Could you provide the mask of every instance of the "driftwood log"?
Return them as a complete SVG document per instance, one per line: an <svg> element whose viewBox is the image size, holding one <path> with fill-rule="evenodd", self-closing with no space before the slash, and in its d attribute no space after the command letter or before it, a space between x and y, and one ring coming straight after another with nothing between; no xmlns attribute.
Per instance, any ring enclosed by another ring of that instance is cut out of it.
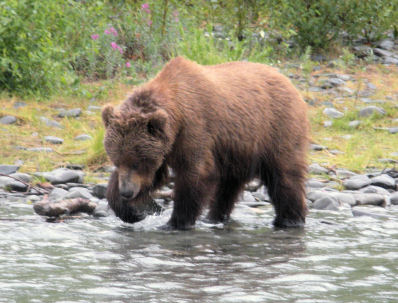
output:
<svg viewBox="0 0 398 303"><path fill-rule="evenodd" d="M97 205L96 203L89 201L91 200L81 198L67 199L55 202L49 200L47 195L40 201L35 203L33 207L35 212L41 216L54 217L58 217L64 215L71 215L77 213L85 213L92 214L94 211Z"/></svg>

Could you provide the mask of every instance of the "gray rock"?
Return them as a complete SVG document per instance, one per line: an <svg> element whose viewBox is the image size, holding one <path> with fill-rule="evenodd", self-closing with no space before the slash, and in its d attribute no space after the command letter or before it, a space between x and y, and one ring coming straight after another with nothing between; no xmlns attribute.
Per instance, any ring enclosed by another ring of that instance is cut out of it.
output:
<svg viewBox="0 0 398 303"><path fill-rule="evenodd" d="M352 213L354 217L358 217L365 216L371 217L377 219L385 219L389 217L382 215L369 212L363 211L364 210L359 210L356 208L352 208Z"/></svg>
<svg viewBox="0 0 398 303"><path fill-rule="evenodd" d="M17 181L12 178L11 178L4 176L0 176L0 188L8 189L16 191L24 192L27 191L28 187L28 186L21 182Z"/></svg>
<svg viewBox="0 0 398 303"><path fill-rule="evenodd" d="M383 61L384 64L392 65L390 64L398 65L398 58L392 57L385 57Z"/></svg>
<svg viewBox="0 0 398 303"><path fill-rule="evenodd" d="M20 166L14 165L0 165L0 173L3 174L9 175L10 174L14 173L18 170Z"/></svg>
<svg viewBox="0 0 398 303"><path fill-rule="evenodd" d="M356 175L344 181L343 184L346 189L353 190L357 190L370 184L371 184L371 180L365 175Z"/></svg>
<svg viewBox="0 0 398 303"><path fill-rule="evenodd" d="M79 117L81 115L82 111L80 108L73 108L75 109L65 110L61 109L59 112L58 117L62 118L67 117Z"/></svg>
<svg viewBox="0 0 398 303"><path fill-rule="evenodd" d="M306 186L312 188L321 188L326 187L326 184L323 182L313 179L310 179L306 181Z"/></svg>
<svg viewBox="0 0 398 303"><path fill-rule="evenodd" d="M356 128L360 125L361 121L357 120L353 120L355 121L350 121L348 125L348 126L352 128Z"/></svg>
<svg viewBox="0 0 398 303"><path fill-rule="evenodd" d="M101 199L105 198L105 196L107 188L107 184L105 183L101 184L96 184L93 188L93 195L98 198Z"/></svg>
<svg viewBox="0 0 398 303"><path fill-rule="evenodd" d="M54 127L62 129L64 127L61 124L56 121L49 119L43 116L42 117L41 115L40 120L48 126L50 127Z"/></svg>
<svg viewBox="0 0 398 303"><path fill-rule="evenodd" d="M371 184L377 186L382 187L388 189L396 189L395 179L386 174L382 174L382 175L374 177L371 180Z"/></svg>
<svg viewBox="0 0 398 303"><path fill-rule="evenodd" d="M311 144L310 146L311 150L317 151L321 151L327 149L326 147L318 144Z"/></svg>
<svg viewBox="0 0 398 303"><path fill-rule="evenodd" d="M6 116L2 116L4 117L0 118L0 124L9 125L9 124L13 124L17 122L17 120L15 116L8 115Z"/></svg>
<svg viewBox="0 0 398 303"><path fill-rule="evenodd" d="M52 144L62 144L64 140L60 138L53 136L46 136L44 137L45 141L46 141Z"/></svg>
<svg viewBox="0 0 398 303"><path fill-rule="evenodd" d="M328 89L336 87L341 85L345 83L344 82L342 79L336 78L330 78L323 81L320 86L323 89Z"/></svg>
<svg viewBox="0 0 398 303"><path fill-rule="evenodd" d="M22 108L20 107L25 107L27 104L26 103L21 101L18 101L14 103L13 106L15 109Z"/></svg>
<svg viewBox="0 0 398 303"><path fill-rule="evenodd" d="M352 206L356 205L356 200L352 194L351 193L339 192L333 192L329 194L333 197L342 205L346 204Z"/></svg>
<svg viewBox="0 0 398 303"><path fill-rule="evenodd" d="M320 210L332 210L334 211L339 210L340 205L337 199L333 197L329 196L328 197L324 197L317 200L312 204L312 208Z"/></svg>
<svg viewBox="0 0 398 303"><path fill-rule="evenodd" d="M377 86L370 82L368 82L367 84L366 82L367 89L372 90L376 90L377 88Z"/></svg>
<svg viewBox="0 0 398 303"><path fill-rule="evenodd" d="M364 58L373 55L373 49L371 47L364 45L358 45L360 46L355 46L353 49L356 56L360 58Z"/></svg>
<svg viewBox="0 0 398 303"><path fill-rule="evenodd" d="M368 106L364 108L362 108L359 112L359 116L362 117L366 117L370 116L374 114L378 114L383 116L384 115L386 114L385 110L379 107L375 106Z"/></svg>
<svg viewBox="0 0 398 303"><path fill-rule="evenodd" d="M317 163L312 163L314 164L309 165L309 173L316 174L328 174L329 170L323 167Z"/></svg>
<svg viewBox="0 0 398 303"><path fill-rule="evenodd" d="M17 173L19 172L10 174L11 177L16 178L24 182L29 183L32 181L32 177L28 174L24 173Z"/></svg>
<svg viewBox="0 0 398 303"><path fill-rule="evenodd" d="M351 171L344 169L336 169L336 174L338 178L343 179L349 178L357 175L357 174Z"/></svg>
<svg viewBox="0 0 398 303"><path fill-rule="evenodd" d="M92 136L91 136L87 134L83 134L76 136L74 139L74 140L79 141L83 141L92 140Z"/></svg>
<svg viewBox="0 0 398 303"><path fill-rule="evenodd" d="M327 197L331 194L330 193L323 190L312 190L314 191L309 191L306 196L308 200L313 201L315 201L322 198Z"/></svg>
<svg viewBox="0 0 398 303"><path fill-rule="evenodd" d="M61 188L55 187L50 193L48 198L50 199L48 200L55 202L64 199L64 198L68 193L69 192Z"/></svg>
<svg viewBox="0 0 398 303"><path fill-rule="evenodd" d="M28 151L37 152L53 152L53 149L52 148L44 147L31 147L33 148L29 148L25 149Z"/></svg>
<svg viewBox="0 0 398 303"><path fill-rule="evenodd" d="M383 40L378 43L378 47L385 50L389 50L388 51L393 49L394 47L394 42L392 40L388 39L385 39Z"/></svg>
<svg viewBox="0 0 398 303"><path fill-rule="evenodd" d="M90 105L87 107L87 110L92 111L101 111L101 107L100 106Z"/></svg>
<svg viewBox="0 0 398 303"><path fill-rule="evenodd" d="M395 193L391 194L390 199L391 204L394 205L398 205L398 192L393 192Z"/></svg>
<svg viewBox="0 0 398 303"><path fill-rule="evenodd" d="M374 193L378 194L385 195L389 196L390 194L386 189L378 186L370 185L360 189L359 192L366 193Z"/></svg>
<svg viewBox="0 0 398 303"><path fill-rule="evenodd" d="M385 163L394 164L398 163L398 161L393 159L387 158L382 158L377 160L379 161L377 162Z"/></svg>
<svg viewBox="0 0 398 303"><path fill-rule="evenodd" d="M344 116L344 113L341 112L333 108L325 108L323 112L326 115L331 118L340 118Z"/></svg>
<svg viewBox="0 0 398 303"><path fill-rule="evenodd" d="M388 130L391 134L395 134L398 133L398 127L392 127L394 128L389 128Z"/></svg>
<svg viewBox="0 0 398 303"><path fill-rule="evenodd" d="M329 120L328 121L324 121L324 127L327 127L325 128L330 127L333 125L333 121Z"/></svg>
<svg viewBox="0 0 398 303"><path fill-rule="evenodd" d="M245 190L244 192L243 190L243 192L239 198L239 201L250 202L256 202L256 200L251 193L251 192Z"/></svg>
<svg viewBox="0 0 398 303"><path fill-rule="evenodd" d="M82 198L91 200L93 197L87 188L81 187L74 187L72 188L71 188L64 198L67 199Z"/></svg>
<svg viewBox="0 0 398 303"><path fill-rule="evenodd" d="M355 193L353 194L357 204L360 205L370 205L385 206L387 202L385 196L379 194L369 193Z"/></svg>
<svg viewBox="0 0 398 303"><path fill-rule="evenodd" d="M386 50L379 48L374 48L373 50L374 54L380 57L392 57L393 55L393 53L387 50Z"/></svg>
<svg viewBox="0 0 398 303"><path fill-rule="evenodd" d="M64 168L59 168L49 172L38 172L33 175L43 177L47 180L53 184L65 184L70 182L75 183L83 183L83 179L84 173L80 171L77 171Z"/></svg>

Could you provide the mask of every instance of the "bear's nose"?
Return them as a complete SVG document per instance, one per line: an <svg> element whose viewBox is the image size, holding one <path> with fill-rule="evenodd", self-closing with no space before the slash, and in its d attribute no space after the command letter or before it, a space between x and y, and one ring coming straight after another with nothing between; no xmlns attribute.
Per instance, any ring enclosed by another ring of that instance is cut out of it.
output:
<svg viewBox="0 0 398 303"><path fill-rule="evenodd" d="M133 198L134 194L135 193L131 190L126 190L128 191L121 191L120 194L122 198L122 199L126 199L127 200Z"/></svg>

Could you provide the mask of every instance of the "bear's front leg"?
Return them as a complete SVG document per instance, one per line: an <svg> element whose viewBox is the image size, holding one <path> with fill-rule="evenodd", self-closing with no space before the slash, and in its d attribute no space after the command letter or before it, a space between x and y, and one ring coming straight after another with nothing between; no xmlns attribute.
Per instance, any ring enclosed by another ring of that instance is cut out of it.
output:
<svg viewBox="0 0 398 303"><path fill-rule="evenodd" d="M173 229L184 230L191 229L194 225L196 220L200 214L203 207L205 205L213 198L216 186L216 182L215 178L194 176L190 177L185 174L184 176L177 176L174 191L174 206L172 215L167 225L168 228Z"/></svg>

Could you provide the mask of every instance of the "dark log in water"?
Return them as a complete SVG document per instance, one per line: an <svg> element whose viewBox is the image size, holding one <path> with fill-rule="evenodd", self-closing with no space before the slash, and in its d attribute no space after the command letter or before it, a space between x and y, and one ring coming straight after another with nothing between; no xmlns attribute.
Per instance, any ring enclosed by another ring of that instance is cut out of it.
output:
<svg viewBox="0 0 398 303"><path fill-rule="evenodd" d="M56 202L50 201L46 195L42 201L35 203L33 207L35 212L40 215L50 217L58 217L62 215L68 215L76 213L82 212L90 214L96 209L97 204L87 199L79 198L71 199L67 199Z"/></svg>

